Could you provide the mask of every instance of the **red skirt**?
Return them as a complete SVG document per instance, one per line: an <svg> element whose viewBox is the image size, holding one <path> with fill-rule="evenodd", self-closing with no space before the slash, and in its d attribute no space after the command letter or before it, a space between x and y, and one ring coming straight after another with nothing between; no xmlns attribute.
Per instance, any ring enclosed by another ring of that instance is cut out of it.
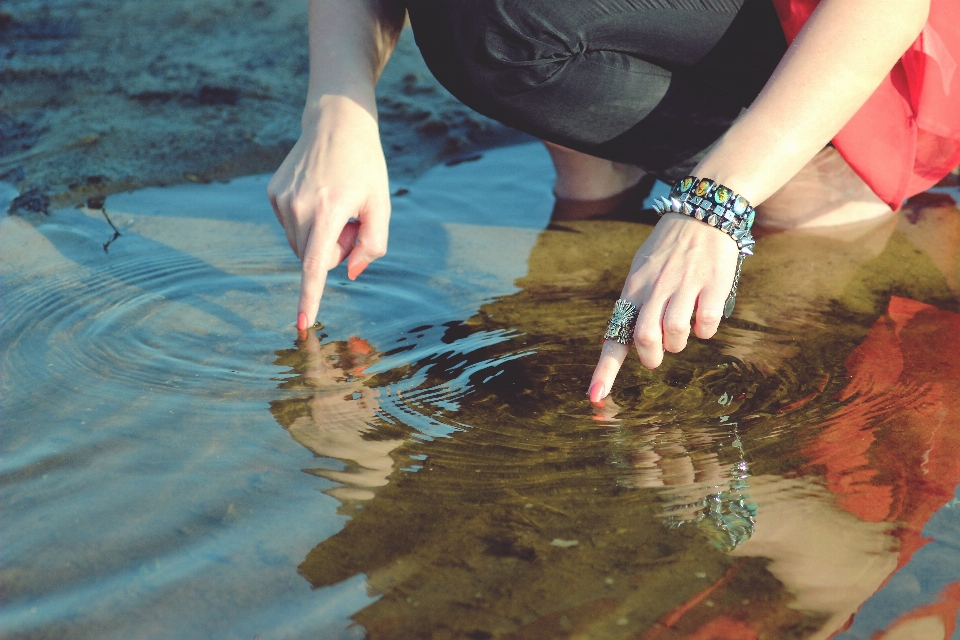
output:
<svg viewBox="0 0 960 640"><path fill-rule="evenodd" d="M833 144L849 164L882 199L896 210L906 198L932 187L960 163L960 3L955 0L932 0L929 17L922 32L868 100L833 140ZM820 0L773 0L788 42L792 42Z"/></svg>

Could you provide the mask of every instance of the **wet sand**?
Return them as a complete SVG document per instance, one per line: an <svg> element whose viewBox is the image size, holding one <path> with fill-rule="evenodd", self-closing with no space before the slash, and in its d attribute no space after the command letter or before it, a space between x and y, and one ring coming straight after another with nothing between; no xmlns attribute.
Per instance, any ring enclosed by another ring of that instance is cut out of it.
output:
<svg viewBox="0 0 960 640"><path fill-rule="evenodd" d="M304 1L224 0L178 0L160 3L95 0L68 2L45 0L0 1L0 183L7 183L0 204L5 211L15 196L24 196L15 208L34 211L83 202L90 198L147 186L218 180L275 170L298 136L308 68ZM378 88L381 131L391 176L402 183L436 163L474 150L524 139L521 135L466 109L436 83L422 62L409 29L405 31Z"/></svg>

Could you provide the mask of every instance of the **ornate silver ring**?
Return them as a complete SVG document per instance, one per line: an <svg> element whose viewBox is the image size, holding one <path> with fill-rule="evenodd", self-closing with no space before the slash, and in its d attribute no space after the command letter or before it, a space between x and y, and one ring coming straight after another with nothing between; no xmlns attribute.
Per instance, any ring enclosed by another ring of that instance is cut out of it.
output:
<svg viewBox="0 0 960 640"><path fill-rule="evenodd" d="M612 316L608 323L607 329L604 335L604 340L613 340L624 345L630 345L633 341L633 336L636 323L639 312L637 306L627 300L619 299L615 303Z"/></svg>

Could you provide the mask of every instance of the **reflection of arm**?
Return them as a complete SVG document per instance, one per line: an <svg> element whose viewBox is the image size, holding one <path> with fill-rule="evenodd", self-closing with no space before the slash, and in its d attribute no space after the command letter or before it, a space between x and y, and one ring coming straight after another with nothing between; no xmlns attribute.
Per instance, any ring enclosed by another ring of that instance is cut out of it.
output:
<svg viewBox="0 0 960 640"><path fill-rule="evenodd" d="M390 453L405 442L401 439L381 440L367 436L376 431L377 393L365 385L363 370L379 360L379 353L363 340L353 336L346 342L320 343L315 333L311 330L298 345L299 361L296 368L306 386L316 390L310 397L285 400L280 402L298 404L305 402L309 405L309 415L302 415L302 410L274 413L294 439L318 456L356 463L356 467L340 471L325 469L313 469L308 472L346 485L327 491L335 498L364 500L373 497L372 488L386 485L394 464ZM282 413L299 415L289 425L279 417Z"/></svg>
<svg viewBox="0 0 960 640"><path fill-rule="evenodd" d="M822 0L794 41L762 92L747 112L728 132L695 170L695 175L713 178L742 194L755 205L769 197L792 177L832 139L864 103L922 30L929 10L929 0Z"/></svg>
<svg viewBox="0 0 960 640"><path fill-rule="evenodd" d="M882 584L897 567L896 544L888 523L865 522L836 506L833 496L813 481L787 479L775 476L755 476L750 479L750 495L759 505L755 528L751 538L732 551L730 555L762 557L770 560L767 568L795 598L790 607L826 618L819 630L807 637L812 640L832 637Z"/></svg>
<svg viewBox="0 0 960 640"><path fill-rule="evenodd" d="M960 460L956 455L960 441L960 414L956 411L960 390L960 346L954 338L960 330L960 315L909 299L892 297L886 315L877 320L865 341L845 359L849 382L838 398L846 403L828 418L819 432L804 449L808 469L823 469L825 480L790 480L769 476L751 478L751 496L761 504L753 537L734 551L734 555L764 556L772 561L767 568L796 596L794 607L829 614L830 620L816 637L829 637L894 572L910 562L914 553L930 540L922 535L933 514L952 498L960 472Z"/></svg>

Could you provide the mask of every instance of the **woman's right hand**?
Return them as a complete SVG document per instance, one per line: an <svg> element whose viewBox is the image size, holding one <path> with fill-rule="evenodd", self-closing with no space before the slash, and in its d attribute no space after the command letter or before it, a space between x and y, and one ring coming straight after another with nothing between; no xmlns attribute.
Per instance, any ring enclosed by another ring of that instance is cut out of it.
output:
<svg viewBox="0 0 960 640"><path fill-rule="evenodd" d="M643 366L652 369L661 365L665 350L676 354L686 346L691 328L691 317L695 317L694 330L696 337L707 339L716 334L735 274L738 251L737 244L727 234L697 220L680 214L668 213L659 222L637 252L620 297L636 305L639 312L634 333L634 344ZM613 340L605 340L589 388L590 401L599 403L609 394L617 375L631 348Z"/></svg>
<svg viewBox="0 0 960 640"><path fill-rule="evenodd" d="M386 164L380 141L376 118L368 110L346 96L328 95L319 100L316 107L305 112L302 134L269 183L267 192L277 218L284 228L289 244L302 263L301 290L298 306L297 326L301 331L315 323L328 271L348 257L348 276L352 281L374 260L386 254L390 205Z"/></svg>

